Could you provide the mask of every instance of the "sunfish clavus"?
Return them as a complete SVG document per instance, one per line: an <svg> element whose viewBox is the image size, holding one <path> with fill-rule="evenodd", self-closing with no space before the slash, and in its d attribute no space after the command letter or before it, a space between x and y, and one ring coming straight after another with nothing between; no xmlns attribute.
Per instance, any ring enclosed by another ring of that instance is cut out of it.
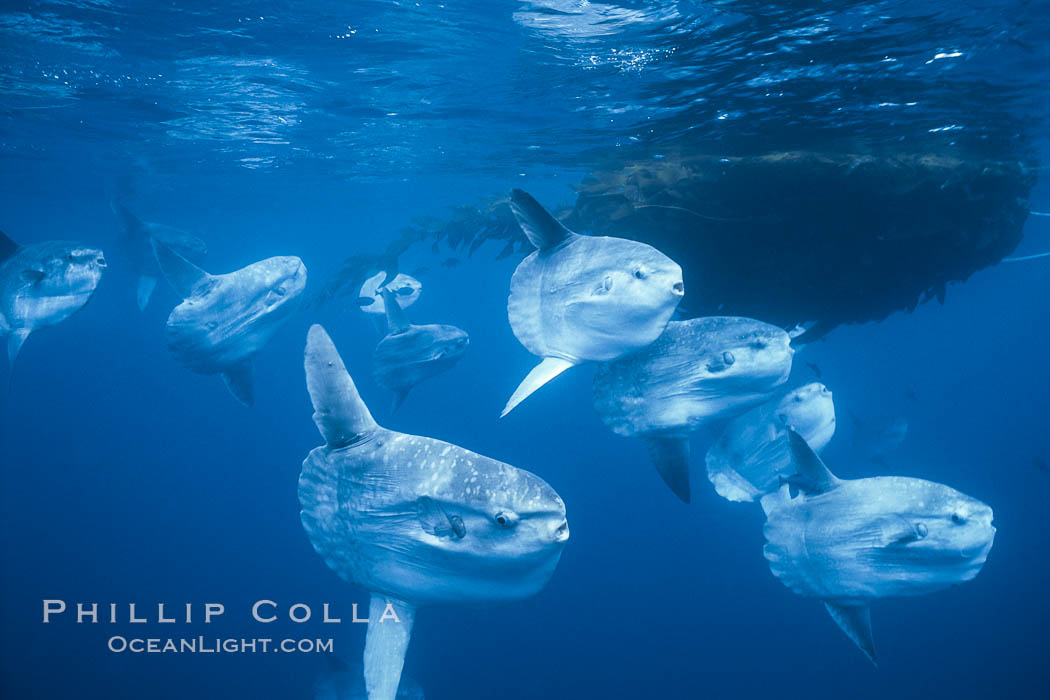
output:
<svg viewBox="0 0 1050 700"><path fill-rule="evenodd" d="M523 380L502 410L504 416L534 391L570 367L585 361L609 361L652 343L662 333L684 293L681 267L649 244L620 238L579 235L566 228L527 193L514 189L509 200L513 215L536 250L520 263L512 276L507 315L516 338L534 355L544 358Z"/></svg>
<svg viewBox="0 0 1050 700"><path fill-rule="evenodd" d="M995 532L992 510L987 505L942 484L914 478L892 476L844 480L834 477L797 432L787 431L795 474L777 491L760 499L766 516L764 553L773 574L796 594L821 599L833 619L874 664L876 657L869 612L871 602L885 597L914 596L940 590L974 578L981 569L992 546Z"/></svg>
<svg viewBox="0 0 1050 700"><path fill-rule="evenodd" d="M719 495L731 501L756 501L763 495L779 488L782 478L791 476L791 455L784 437L789 428L797 431L818 455L835 433L836 419L832 394L823 384L813 383L797 388L758 406L731 420L706 455L707 475Z"/></svg>
<svg viewBox="0 0 1050 700"><path fill-rule="evenodd" d="M252 357L266 344L297 308L306 283L307 271L301 260L293 256L268 258L227 274L212 276L154 238L153 244L161 271L184 301L170 313L166 326L166 335L169 348L177 360L192 371L202 374L221 374L234 397L249 407L254 403Z"/></svg>
<svg viewBox="0 0 1050 700"><path fill-rule="evenodd" d="M730 418L767 399L789 377L793 354L788 333L775 326L751 319L739 317L706 317L670 323L661 336L648 347L614 361L599 365L593 383L594 407L607 426L620 436L645 438L655 466L665 482L682 501L690 502L689 455L689 435L702 425Z"/></svg>
<svg viewBox="0 0 1050 700"><path fill-rule="evenodd" d="M9 363L12 367L21 347L32 332L41 328L58 324L73 315L89 301L101 279L106 263L101 251L75 242L63 241L49 241L21 247L0 231L0 336L7 336L7 348Z"/></svg>
<svg viewBox="0 0 1050 700"><path fill-rule="evenodd" d="M337 575L372 592L364 655L364 676L369 700L394 700L417 607L428 604L497 602L528 598L542 589L553 574L569 535L563 501L549 485L533 474L439 440L391 431L377 425L361 398L334 345L322 327L310 328L305 355L307 384L315 412L313 418L326 443L310 452L303 464L299 485L302 523L314 548Z"/></svg>

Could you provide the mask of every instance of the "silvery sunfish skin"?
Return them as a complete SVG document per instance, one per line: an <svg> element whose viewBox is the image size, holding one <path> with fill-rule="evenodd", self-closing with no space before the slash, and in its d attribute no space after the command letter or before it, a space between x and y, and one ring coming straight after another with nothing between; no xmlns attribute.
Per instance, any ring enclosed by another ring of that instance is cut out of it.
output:
<svg viewBox="0 0 1050 700"><path fill-rule="evenodd" d="M49 241L27 246L19 246L0 231L0 336L7 335L8 363L12 366L24 342L33 331L62 322L84 306L91 298L101 279L106 263L102 251L75 242L61 241Z"/></svg>
<svg viewBox="0 0 1050 700"><path fill-rule="evenodd" d="M393 293L385 288L382 294L387 317L388 333L378 344L373 354L373 375L377 383L395 393L394 411L402 404L411 388L420 382L443 372L455 365L467 349L469 342L468 334L455 326L430 324L426 325L413 325L408 322Z"/></svg>
<svg viewBox="0 0 1050 700"><path fill-rule="evenodd" d="M330 338L320 326L310 328L305 355L307 384L314 408L314 420L327 444L312 450L304 462L299 482L302 523L314 548L334 572L372 592L364 656L364 674L369 700L394 700L417 606L426 604L498 602L526 598L539 592L552 576L569 535L564 503L555 491L536 475L439 440L396 432L378 426L365 405Z"/></svg>
<svg viewBox="0 0 1050 700"><path fill-rule="evenodd" d="M314 700L368 700L363 673L363 667L360 663L352 666L347 665L332 654L327 654L326 659L331 667L318 677L314 685ZM425 700L425 696L418 682L402 674L395 696L396 700Z"/></svg>
<svg viewBox="0 0 1050 700"><path fill-rule="evenodd" d="M802 436L813 450L819 454L828 443L835 432L836 420L832 394L822 383L812 383L795 389L756 407L731 420L708 451L706 458L707 475L719 495L731 501L753 501L779 488L782 477L790 477L791 457L785 437L788 428L792 428Z"/></svg>
<svg viewBox="0 0 1050 700"><path fill-rule="evenodd" d="M843 481L833 476L797 432L787 431L795 474L777 491L760 499L766 516L764 553L773 574L796 594L821 599L834 620L874 663L876 659L870 623L869 604L882 597L923 595L973 579L981 569L992 546L995 532L992 510L987 505L942 484L908 477L877 477Z"/></svg>
<svg viewBox="0 0 1050 700"><path fill-rule="evenodd" d="M120 241L131 264L138 276L137 295L138 308L143 311L149 303L161 273L154 252L153 241L157 241L198 266L207 254L207 246L202 240L182 230L162 224L143 221L125 207L115 202L111 202L111 209L122 224L122 235Z"/></svg>
<svg viewBox="0 0 1050 700"><path fill-rule="evenodd" d="M262 348L297 309L307 278L306 268L298 257L272 257L227 274L217 275L208 274L155 239L154 246L160 268L173 287L185 299L170 314L165 328L169 348L177 360L192 371L202 374L221 374L231 392L246 406L254 404L251 357Z"/></svg>
<svg viewBox="0 0 1050 700"><path fill-rule="evenodd" d="M388 275L386 271L381 271L364 281L359 293L358 303L363 311L370 314L386 314L386 302L382 291L389 289L397 300L398 306L402 309L406 309L417 301L421 294L422 285L416 278L400 272L392 278L389 283L385 283Z"/></svg>
<svg viewBox="0 0 1050 700"><path fill-rule="evenodd" d="M780 328L751 319L736 317L706 317L668 324L663 334L650 346L617 360L599 366L593 381L594 406L603 421L617 434L628 437L641 436L647 440L654 463L669 487L686 503L690 500L689 471L689 435L701 425L730 418L767 399L790 375L793 352L788 334Z"/></svg>
<svg viewBox="0 0 1050 700"><path fill-rule="evenodd" d="M610 361L654 342L664 330L685 291L680 266L650 245L626 239L580 235L567 229L528 194L520 190L513 190L509 201L515 218L536 250L520 263L512 276L507 314L515 336L533 354L545 359L520 383L501 414L505 415L538 388L572 366L587 361Z"/></svg>

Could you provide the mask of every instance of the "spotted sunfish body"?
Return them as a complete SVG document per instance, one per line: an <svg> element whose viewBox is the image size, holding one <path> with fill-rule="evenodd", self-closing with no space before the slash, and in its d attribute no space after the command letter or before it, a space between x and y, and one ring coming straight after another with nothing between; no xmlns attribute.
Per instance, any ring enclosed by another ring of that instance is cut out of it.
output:
<svg viewBox="0 0 1050 700"><path fill-rule="evenodd" d="M719 495L731 501L753 501L779 488L782 477L790 476L791 457L785 437L788 428L795 429L818 455L828 443L835 432L836 420L832 394L822 383L811 383L788 392L782 396L753 408L728 422L717 441L709 449L706 458L707 475Z"/></svg>
<svg viewBox="0 0 1050 700"><path fill-rule="evenodd" d="M61 241L49 241L21 247L0 231L0 336L6 336L9 363L13 366L22 346L31 333L42 328L60 323L82 308L91 298L101 279L106 263L101 251L75 242Z"/></svg>
<svg viewBox="0 0 1050 700"><path fill-rule="evenodd" d="M790 429L787 436L795 472L779 490L760 499L766 516L764 553L773 574L795 593L822 600L833 619L874 663L876 658L868 608L872 602L885 597L925 595L975 578L984 564L994 540L993 513L990 507L945 485L920 479L895 476L842 480L831 474L798 433Z"/></svg>
<svg viewBox="0 0 1050 700"><path fill-rule="evenodd" d="M689 435L702 425L730 418L769 398L774 390L787 380L791 369L793 352L788 334L780 328L751 319L736 317L706 317L670 323L658 340L646 348L615 361L600 365L593 381L594 406L604 423L618 435L643 438L647 441L655 466L672 491L687 503L690 499L689 472Z"/></svg>
<svg viewBox="0 0 1050 700"><path fill-rule="evenodd" d="M681 267L650 245L626 239L580 235L569 230L522 190L512 190L510 204L517 221L536 250L521 262L512 276L507 315L516 338L533 354L545 359L524 378L502 412L504 416L529 395L568 368L586 361L609 361L646 346L660 337L684 293Z"/></svg>

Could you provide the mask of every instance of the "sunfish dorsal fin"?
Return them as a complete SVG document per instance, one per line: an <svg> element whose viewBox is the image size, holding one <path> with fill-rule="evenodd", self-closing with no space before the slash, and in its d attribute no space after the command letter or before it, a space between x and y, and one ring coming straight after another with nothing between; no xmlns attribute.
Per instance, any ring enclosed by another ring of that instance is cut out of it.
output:
<svg viewBox="0 0 1050 700"><path fill-rule="evenodd" d="M21 247L0 230L0 262L1 262L14 255Z"/></svg>
<svg viewBox="0 0 1050 700"><path fill-rule="evenodd" d="M154 238L152 244L158 264L163 274L176 292L184 298L192 297L197 289L210 280L212 276L176 252L170 247Z"/></svg>
<svg viewBox="0 0 1050 700"><path fill-rule="evenodd" d="M358 393L353 381L329 336L320 325L313 325L309 331L304 360L308 389L315 412L313 418L320 432L330 448L344 447L375 431L378 426Z"/></svg>
<svg viewBox="0 0 1050 700"><path fill-rule="evenodd" d="M575 366L573 362L561 358L547 357L528 374L513 393L502 412L500 418L504 417L526 398L542 386L569 368Z"/></svg>
<svg viewBox="0 0 1050 700"><path fill-rule="evenodd" d="M120 221L126 235L130 238L137 236L142 235L144 226L142 221L138 217L125 207L115 201L110 201L110 208Z"/></svg>
<svg viewBox="0 0 1050 700"><path fill-rule="evenodd" d="M877 666L877 661L870 619L870 608L866 606L844 606L829 602L824 602L825 607L832 618L849 638L860 648L873 664Z"/></svg>
<svg viewBox="0 0 1050 700"><path fill-rule="evenodd" d="M237 364L227 368L222 374L224 380L231 393L244 405L250 407L254 404L253 374L251 360L247 358Z"/></svg>
<svg viewBox="0 0 1050 700"><path fill-rule="evenodd" d="M810 447L804 438L792 428L787 428L787 435L791 454L792 466L795 474L803 478L792 482L805 490L815 493L824 493L839 485L840 480L832 474L819 457Z"/></svg>
<svg viewBox="0 0 1050 700"><path fill-rule="evenodd" d="M383 298L388 327L388 333L392 335L402 333L407 330L411 325L407 319L404 311L398 302L395 294L388 287L383 287L381 293Z"/></svg>
<svg viewBox="0 0 1050 700"><path fill-rule="evenodd" d="M542 251L553 248L578 235L571 231L555 218L535 200L532 196L520 189L512 189L510 197L510 207L519 225L533 246Z"/></svg>
<svg viewBox="0 0 1050 700"><path fill-rule="evenodd" d="M412 605L374 592L370 599L369 614L363 661L365 685L368 700L395 700L400 681L405 655L411 636L415 610Z"/></svg>
<svg viewBox="0 0 1050 700"><path fill-rule="evenodd" d="M690 448L688 439L680 437L649 437L646 441L652 461L663 480L679 499L686 503L691 502L689 463Z"/></svg>

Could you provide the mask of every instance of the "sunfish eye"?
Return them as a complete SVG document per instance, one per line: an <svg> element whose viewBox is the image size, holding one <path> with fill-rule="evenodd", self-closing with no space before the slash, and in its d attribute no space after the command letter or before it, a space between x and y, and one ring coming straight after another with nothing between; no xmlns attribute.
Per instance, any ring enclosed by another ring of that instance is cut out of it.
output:
<svg viewBox="0 0 1050 700"><path fill-rule="evenodd" d="M723 362L727 365L731 365L735 363L735 357L731 352L725 351L722 356Z"/></svg>
<svg viewBox="0 0 1050 700"><path fill-rule="evenodd" d="M637 268L634 272L634 277L638 279L646 279L648 275L645 270L641 268Z"/></svg>
<svg viewBox="0 0 1050 700"><path fill-rule="evenodd" d="M958 513L952 513L951 519L954 524L960 525L966 522L966 518Z"/></svg>
<svg viewBox="0 0 1050 700"><path fill-rule="evenodd" d="M513 528L517 524L518 516L512 512L504 510L499 512L494 516L494 520L498 527L505 529Z"/></svg>
<svg viewBox="0 0 1050 700"><path fill-rule="evenodd" d="M750 346L752 349L759 350L765 349L767 347L767 343L762 340L755 340L750 343Z"/></svg>

